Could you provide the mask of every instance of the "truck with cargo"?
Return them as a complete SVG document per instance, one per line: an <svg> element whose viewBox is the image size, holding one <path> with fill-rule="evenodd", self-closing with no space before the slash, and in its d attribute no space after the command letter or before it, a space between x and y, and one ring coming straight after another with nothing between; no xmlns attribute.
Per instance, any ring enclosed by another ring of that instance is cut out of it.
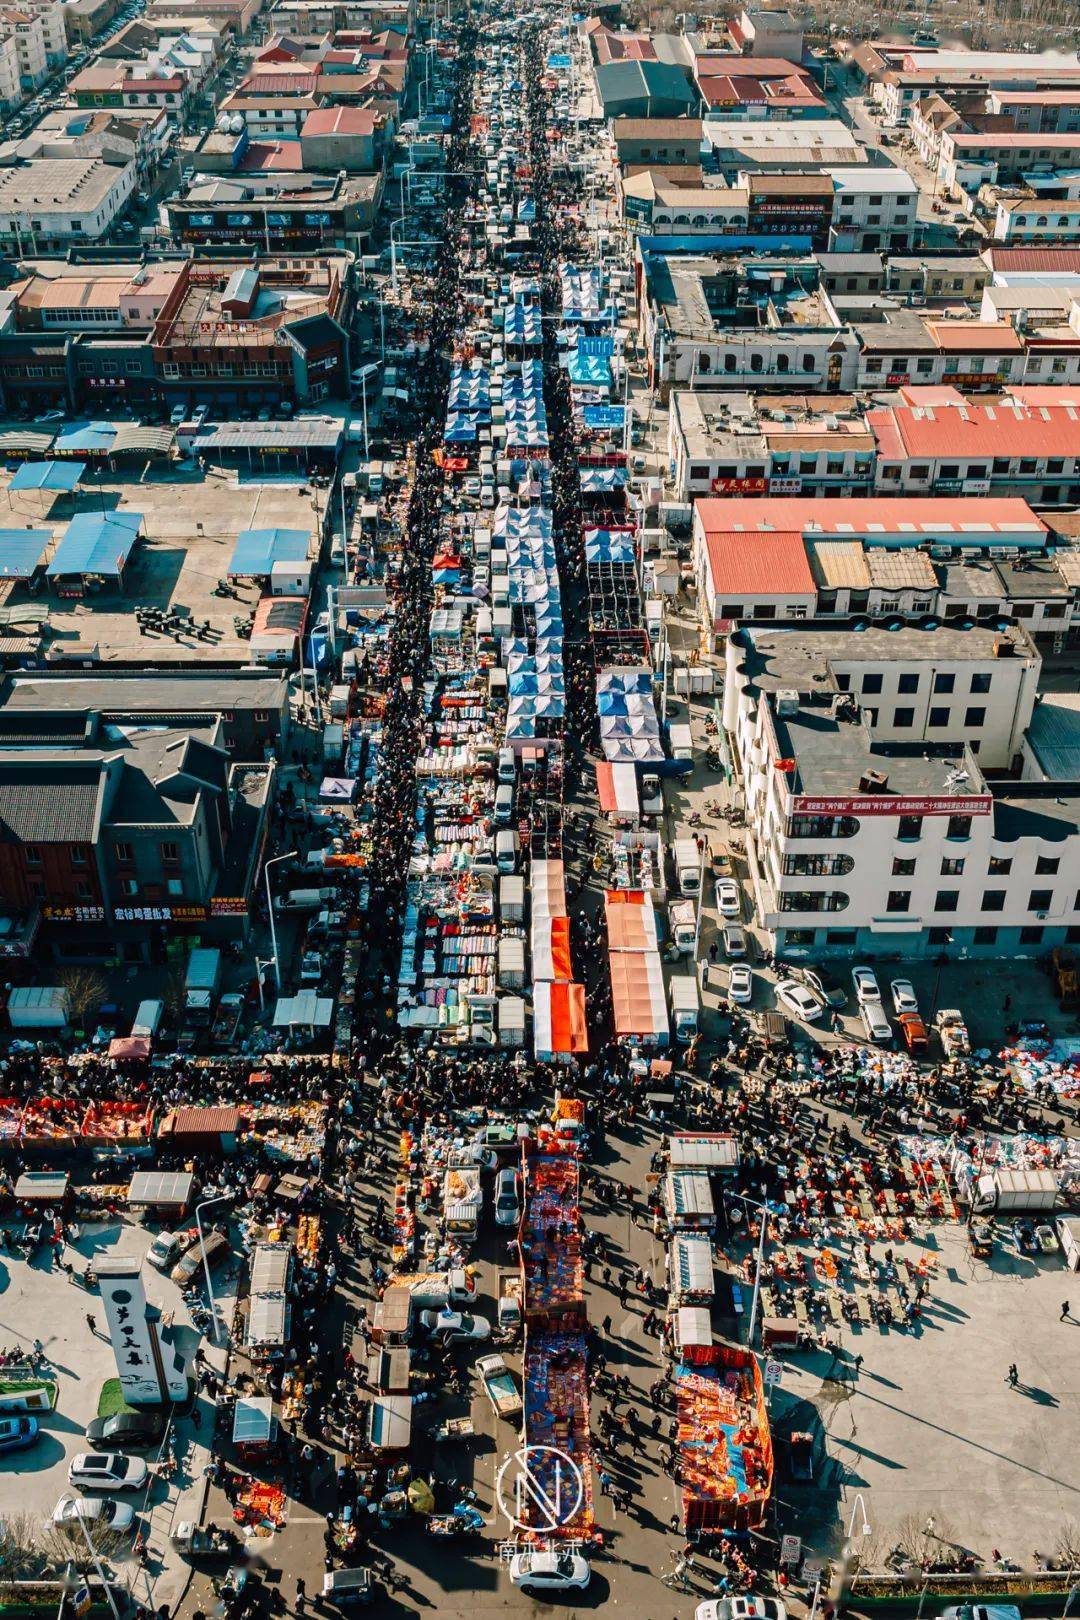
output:
<svg viewBox="0 0 1080 1620"><path fill-rule="evenodd" d="M676 877L676 887L682 895L700 895L702 859L696 841L691 837L675 838L673 846L673 855Z"/></svg>
<svg viewBox="0 0 1080 1620"><path fill-rule="evenodd" d="M669 940L669 949L672 954L679 956L693 955L697 939L697 922L696 909L692 899L675 900L670 904L668 914Z"/></svg>
<svg viewBox="0 0 1080 1620"><path fill-rule="evenodd" d="M523 1317L522 1307L523 1285L521 1273L517 1270L500 1271L497 1313L497 1325L500 1332L509 1335L516 1335L520 1329Z"/></svg>
<svg viewBox="0 0 1080 1620"><path fill-rule="evenodd" d="M965 1021L959 1009L942 1008L937 1011L934 1020L934 1026L937 1031L946 1057L950 1059L971 1054L970 1041Z"/></svg>
<svg viewBox="0 0 1080 1620"><path fill-rule="evenodd" d="M671 758L675 761L693 766L693 749L691 727L685 723L675 723L670 725L668 733Z"/></svg>
<svg viewBox="0 0 1080 1620"><path fill-rule="evenodd" d="M1056 1206L1059 1188L1057 1175L1050 1169L1015 1169L999 1166L981 1175L967 1163L961 1163L956 1172L957 1195L960 1200L971 1205L974 1212L981 1215L996 1214L1051 1212Z"/></svg>
<svg viewBox="0 0 1080 1620"><path fill-rule="evenodd" d="M219 949L211 947L198 947L192 951L188 960L185 981L185 1014L190 1021L209 1024L220 984L222 969L222 955Z"/></svg>
<svg viewBox="0 0 1080 1620"><path fill-rule="evenodd" d="M464 1268L453 1268L448 1270L396 1274L390 1278L389 1286L407 1289L416 1309L440 1308L451 1305L474 1306L477 1294L476 1280L472 1272Z"/></svg>
<svg viewBox="0 0 1080 1620"><path fill-rule="evenodd" d="M443 1192L444 1220L448 1233L469 1244L476 1242L479 1234L479 1224L483 1203L483 1195L479 1166L474 1163L459 1163L451 1162L445 1171Z"/></svg>
<svg viewBox="0 0 1080 1620"><path fill-rule="evenodd" d="M509 1419L523 1412L522 1397L501 1355L494 1353L480 1358L477 1363L477 1369L487 1395L496 1416Z"/></svg>

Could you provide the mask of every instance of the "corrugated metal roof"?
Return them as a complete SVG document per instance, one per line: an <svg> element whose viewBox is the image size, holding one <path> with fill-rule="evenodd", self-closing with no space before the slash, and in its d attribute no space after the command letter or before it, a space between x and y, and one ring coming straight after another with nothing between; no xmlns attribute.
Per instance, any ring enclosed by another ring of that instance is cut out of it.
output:
<svg viewBox="0 0 1080 1620"><path fill-rule="evenodd" d="M1080 410L1072 406L1041 405L1032 407L1000 403L993 405L956 405L901 407L871 411L866 417L882 454L894 457L898 448L909 457L1028 456L1080 457Z"/></svg>
<svg viewBox="0 0 1080 1620"><path fill-rule="evenodd" d="M911 548L899 550L872 547L867 549L865 558L872 586L892 590L913 588L934 591L937 587L937 580L929 558L924 552Z"/></svg>
<svg viewBox="0 0 1080 1620"><path fill-rule="evenodd" d="M1066 584L1073 588L1080 587L1080 549L1070 548L1056 553L1053 560Z"/></svg>
<svg viewBox="0 0 1080 1620"><path fill-rule="evenodd" d="M811 571L819 587L830 589L850 588L855 589L868 589L870 582L864 548L860 541L836 540L807 540L805 547Z"/></svg>
<svg viewBox="0 0 1080 1620"><path fill-rule="evenodd" d="M743 596L813 595L816 586L800 530L782 532L758 533L750 537L746 532L728 531L707 533L708 553L714 591L720 597L737 599Z"/></svg>
<svg viewBox="0 0 1080 1620"><path fill-rule="evenodd" d="M197 1107L188 1106L177 1109L172 1116L171 1126L173 1134L188 1135L215 1135L236 1134L239 1130L243 1117L238 1109L225 1106Z"/></svg>

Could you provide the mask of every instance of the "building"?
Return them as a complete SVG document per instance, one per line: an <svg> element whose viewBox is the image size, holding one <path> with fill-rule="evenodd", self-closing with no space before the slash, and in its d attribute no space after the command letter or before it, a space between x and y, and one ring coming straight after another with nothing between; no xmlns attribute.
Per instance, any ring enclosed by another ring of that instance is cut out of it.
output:
<svg viewBox="0 0 1080 1620"><path fill-rule="evenodd" d="M371 173L382 168L388 146L389 128L386 116L368 108L334 106L319 108L307 114L301 130L301 152L304 168L314 171L344 171L348 173Z"/></svg>
<svg viewBox="0 0 1080 1620"><path fill-rule="evenodd" d="M72 52L89 46L113 21L121 9L121 0L63 0L64 21L69 48Z"/></svg>
<svg viewBox="0 0 1080 1620"><path fill-rule="evenodd" d="M135 188L136 172L134 163L112 163L97 159L62 159L42 158L25 165L0 170L0 242L7 251L18 254L67 248L73 244L93 242L103 237L123 212Z"/></svg>
<svg viewBox="0 0 1080 1620"><path fill-rule="evenodd" d="M644 169L622 181L620 186L624 217L631 226L654 235L705 235L744 234L748 227L748 195L746 191L732 188L677 185L666 182L662 177L663 171Z"/></svg>
<svg viewBox="0 0 1080 1620"><path fill-rule="evenodd" d="M118 60L88 67L72 79L69 88L79 108L100 108L162 109L177 122L183 118L191 95L191 83L186 72L157 72L147 63L136 64Z"/></svg>
<svg viewBox="0 0 1080 1620"><path fill-rule="evenodd" d="M383 189L383 173L323 175L297 171L280 172L274 167L229 175L208 175L192 181L184 195L168 200L169 227L181 242L201 246L225 246L237 250L245 248L276 252L309 252L333 249L361 252L374 226Z"/></svg>
<svg viewBox="0 0 1080 1620"><path fill-rule="evenodd" d="M785 121L828 117L829 109L811 75L789 59L767 55L746 57L725 55L701 54L694 59L694 72L704 120L768 120L774 117Z"/></svg>
<svg viewBox="0 0 1080 1620"><path fill-rule="evenodd" d="M751 625L731 637L727 650L723 723L746 802L747 854L757 911L776 951L789 957L906 960L917 957L1042 955L1050 945L1080 940L1077 875L1080 858L1080 786L1072 779L1023 783L1018 776L1034 709L1040 659L1022 632L962 631L947 627L901 630L841 628L791 629ZM999 717L997 754L1015 779L986 779L988 749L970 734L988 711ZM912 740L920 716L932 717L921 740Z"/></svg>
<svg viewBox="0 0 1080 1620"><path fill-rule="evenodd" d="M1080 241L1080 197L1046 198L1027 187L1014 193L997 196L993 208L992 234L994 241L1010 245L1032 243Z"/></svg>
<svg viewBox="0 0 1080 1620"><path fill-rule="evenodd" d="M711 117L702 123L702 167L733 185L740 173L785 171L811 172L841 167L849 169L869 162L871 154L852 129L837 119L787 119L777 116L766 121L734 120Z"/></svg>
<svg viewBox="0 0 1080 1620"><path fill-rule="evenodd" d="M916 181L904 169L881 169L864 167L855 169L830 169L835 192L832 200L829 245L833 251L863 252L877 250L895 251L911 248L915 234L919 191Z"/></svg>
<svg viewBox="0 0 1080 1620"><path fill-rule="evenodd" d="M938 167L939 177L953 194L976 193L983 183L1019 181L1030 171L1075 169L1080 167L1080 134L1080 130L1071 133L1034 134L1005 131L979 133L943 132Z"/></svg>
<svg viewBox="0 0 1080 1620"><path fill-rule="evenodd" d="M620 117L613 120L612 131L619 165L698 165L701 157L702 121L695 118L677 118L673 119Z"/></svg>
<svg viewBox="0 0 1080 1620"><path fill-rule="evenodd" d="M24 98L19 52L14 27L0 23L0 110L10 112L19 106Z"/></svg>
<svg viewBox="0 0 1080 1620"><path fill-rule="evenodd" d="M869 410L866 420L876 447L876 488L887 494L1018 494L1037 505L1080 506L1080 410L1070 404L1029 406L1012 399L987 405L951 392L952 398L935 392L933 403L915 403Z"/></svg>
<svg viewBox="0 0 1080 1620"><path fill-rule="evenodd" d="M62 67L68 59L68 47L65 20L65 6L62 0L22 0L18 9L32 14L40 20L48 69L56 69Z"/></svg>
<svg viewBox="0 0 1080 1620"><path fill-rule="evenodd" d="M152 942L175 930L245 932L258 870L274 778L273 766L231 765L219 717L190 717L176 727L153 724L113 726L92 715L69 716L52 725L38 716L32 741L10 744L0 739L0 903L16 914L40 905L58 956L72 958L119 954L133 960L145 959Z"/></svg>
<svg viewBox="0 0 1080 1620"><path fill-rule="evenodd" d="M728 22L728 31L734 49L745 55L759 57L779 57L796 64L802 60L804 37L803 26L793 14L781 8L749 7L743 9L738 18Z"/></svg>
<svg viewBox="0 0 1080 1620"><path fill-rule="evenodd" d="M44 17L29 7L7 7L0 9L0 29L14 34L18 57L21 88L24 95L32 95L49 76L49 57L46 42L46 27Z"/></svg>
<svg viewBox="0 0 1080 1620"><path fill-rule="evenodd" d="M750 235L808 236L815 247L826 247L832 233L836 200L836 183L831 173L751 173L740 174L740 184L745 187L747 199L747 227Z"/></svg>
<svg viewBox="0 0 1080 1620"><path fill-rule="evenodd" d="M595 79L605 118L670 119L697 114L699 97L689 83L685 72L680 66L652 61L627 60L610 62L595 69Z"/></svg>

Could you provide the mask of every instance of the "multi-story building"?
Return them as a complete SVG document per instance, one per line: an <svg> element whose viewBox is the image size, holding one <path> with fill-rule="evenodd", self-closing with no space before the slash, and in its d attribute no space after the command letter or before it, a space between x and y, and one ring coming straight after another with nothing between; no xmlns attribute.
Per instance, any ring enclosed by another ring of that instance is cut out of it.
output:
<svg viewBox="0 0 1080 1620"><path fill-rule="evenodd" d="M179 241L196 245L279 252L332 250L362 251L373 228L383 190L383 173L331 175L276 171L272 169L197 178L182 197L171 199L167 205L171 229Z"/></svg>
<svg viewBox="0 0 1080 1620"><path fill-rule="evenodd" d="M869 410L866 420L876 448L875 485L884 495L1018 494L1039 505L1080 505L1080 412L1072 404L1028 406L1014 400L987 405L957 397Z"/></svg>
<svg viewBox="0 0 1080 1620"><path fill-rule="evenodd" d="M135 186L136 170L133 162L114 163L97 159L62 159L42 158L22 166L0 170L0 244L21 257L23 253L64 249L74 244L95 242L105 235L127 205Z"/></svg>
<svg viewBox="0 0 1080 1620"><path fill-rule="evenodd" d="M98 35L104 31L115 18L121 9L121 0L64 0L63 8L66 33L70 49L75 50L91 45Z"/></svg>
<svg viewBox="0 0 1080 1620"><path fill-rule="evenodd" d="M1022 630L839 627L783 628L750 624L733 634L727 645L723 721L746 802L748 864L758 912L778 954L816 959L869 953L877 960L966 955L1001 957L1042 954L1050 945L1080 940L1080 783L1074 780L1020 781L1025 739L1034 709L1040 659ZM1011 772L1014 779L986 778L987 769ZM985 734L988 716L995 716L993 739Z"/></svg>
<svg viewBox="0 0 1080 1620"><path fill-rule="evenodd" d="M40 20L48 69L62 68L69 56L64 13L66 8L62 0L21 0L19 9L31 13Z"/></svg>
<svg viewBox="0 0 1080 1620"><path fill-rule="evenodd" d="M869 153L854 131L837 119L792 120L776 118L765 121L710 119L701 125L701 160L706 172L720 175L728 184L734 184L741 172L815 172L840 167L849 168L869 162Z"/></svg>
<svg viewBox="0 0 1080 1620"><path fill-rule="evenodd" d="M688 118L666 120L619 118L613 121L612 130L618 161L621 165L698 165L701 157L702 124L700 119Z"/></svg>
<svg viewBox="0 0 1080 1620"><path fill-rule="evenodd" d="M875 439L852 402L828 398L816 410L807 401L779 398L758 405L753 395L677 391L672 394L669 410L669 466L674 496L679 502L707 495L787 495L868 494L872 489Z"/></svg>
<svg viewBox="0 0 1080 1620"><path fill-rule="evenodd" d="M18 56L21 88L24 95L32 95L49 76L49 62L46 41L46 29L43 17L29 7L5 7L0 10L0 29L14 34Z"/></svg>
<svg viewBox="0 0 1080 1620"><path fill-rule="evenodd" d="M911 248L915 232L919 189L915 180L905 169L854 168L830 170L835 189L829 246L835 251L902 250Z"/></svg>
<svg viewBox="0 0 1080 1620"><path fill-rule="evenodd" d="M13 25L0 23L0 110L10 112L20 104L24 95L22 84L19 53Z"/></svg>

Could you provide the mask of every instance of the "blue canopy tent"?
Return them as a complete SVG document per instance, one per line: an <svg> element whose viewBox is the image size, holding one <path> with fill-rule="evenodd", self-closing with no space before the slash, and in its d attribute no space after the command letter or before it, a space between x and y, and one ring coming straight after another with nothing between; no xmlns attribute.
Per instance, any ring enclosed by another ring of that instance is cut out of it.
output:
<svg viewBox="0 0 1080 1620"><path fill-rule="evenodd" d="M227 571L227 577L259 578L269 576L277 563L304 563L308 561L309 537L306 531L282 528L243 531L238 535Z"/></svg>
<svg viewBox="0 0 1080 1620"><path fill-rule="evenodd" d="M143 523L143 514L117 511L104 515L86 513L76 516L68 526L46 571L50 579L93 576L120 579Z"/></svg>
<svg viewBox="0 0 1080 1620"><path fill-rule="evenodd" d="M569 356L567 367L571 385L610 392L613 378L610 360L604 356L582 353L579 349Z"/></svg>
<svg viewBox="0 0 1080 1620"><path fill-rule="evenodd" d="M43 559L51 538L50 532L21 529L0 529L0 579L30 579Z"/></svg>
<svg viewBox="0 0 1080 1620"><path fill-rule="evenodd" d="M53 453L58 456L91 455L107 456L112 448L118 430L115 424L107 422L93 422L73 426L59 433L53 444Z"/></svg>
<svg viewBox="0 0 1080 1620"><path fill-rule="evenodd" d="M64 493L73 493L86 469L86 462L45 460L38 462L26 462L18 467L8 486L9 492L36 490Z"/></svg>

